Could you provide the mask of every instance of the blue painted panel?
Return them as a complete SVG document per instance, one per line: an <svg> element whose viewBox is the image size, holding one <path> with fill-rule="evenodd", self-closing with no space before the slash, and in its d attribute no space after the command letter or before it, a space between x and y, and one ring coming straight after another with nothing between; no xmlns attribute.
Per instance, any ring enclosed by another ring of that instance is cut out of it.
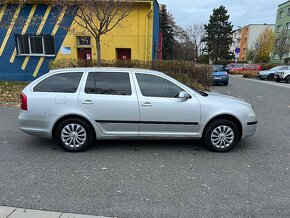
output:
<svg viewBox="0 0 290 218"><path fill-rule="evenodd" d="M153 34L152 51L152 60L156 60L158 57L159 40L160 24L160 10L159 5L157 1L158 0L154 0L153 13Z"/></svg>
<svg viewBox="0 0 290 218"><path fill-rule="evenodd" d="M10 58L15 47L16 42L15 35L21 33L23 26L24 22L16 22L15 26L12 32L5 48L5 55L0 56L0 80L5 81L30 81L34 80L33 73L41 57L36 57L30 56L29 61L25 70L22 70L21 67L25 58L24 56L16 56L14 62L12 63L9 62ZM67 33L68 28L64 28L64 26L69 27L74 19L74 15L70 11L74 11L74 8L69 8L70 12L66 13L55 36L55 48L57 53L60 48ZM55 26L59 16L61 9L54 7L51 11L45 24L42 30L41 34L50 34ZM32 20L25 34L35 34L41 22L41 19L32 19ZM37 76L38 77L48 72L49 64L55 57L45 57L43 63ZM33 6L28 4L21 9L19 16L22 20L26 20ZM41 16L42 17L45 13L48 5L42 4L38 4L33 18ZM2 43L7 31L6 29L0 29L0 43ZM17 5L8 5L7 9L11 10L13 15L16 9ZM3 18L7 21L13 19L6 14Z"/></svg>
<svg viewBox="0 0 290 218"><path fill-rule="evenodd" d="M56 55L60 49L63 42L67 34L68 30L68 29L71 25L74 19L75 13L76 13L76 9L75 7L71 7L69 8L68 8L66 13L65 13L64 17L61 22L57 32L56 31L55 40L55 47ZM50 62L55 58L47 57L46 57L40 69L38 76L40 76L48 72L49 70L49 66ZM53 27L55 25L56 21L56 19L54 23ZM57 10L61 11L62 10L56 9Z"/></svg>
<svg viewBox="0 0 290 218"><path fill-rule="evenodd" d="M6 45L1 58L4 58L5 62L7 60L9 61L12 54L16 45L16 41L15 36L16 34L20 34L24 26L25 22L28 17L29 13L27 13L31 10L31 6L30 5L26 5L21 9L12 31Z"/></svg>

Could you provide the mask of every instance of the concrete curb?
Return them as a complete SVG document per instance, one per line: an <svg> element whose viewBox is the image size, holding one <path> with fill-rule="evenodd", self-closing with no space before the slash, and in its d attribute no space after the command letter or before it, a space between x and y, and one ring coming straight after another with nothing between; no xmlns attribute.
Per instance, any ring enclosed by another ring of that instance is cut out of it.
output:
<svg viewBox="0 0 290 218"><path fill-rule="evenodd" d="M27 209L12 207L0 206L0 218L108 218L110 217L98 216L86 215L78 214L66 213L49 211L37 210Z"/></svg>

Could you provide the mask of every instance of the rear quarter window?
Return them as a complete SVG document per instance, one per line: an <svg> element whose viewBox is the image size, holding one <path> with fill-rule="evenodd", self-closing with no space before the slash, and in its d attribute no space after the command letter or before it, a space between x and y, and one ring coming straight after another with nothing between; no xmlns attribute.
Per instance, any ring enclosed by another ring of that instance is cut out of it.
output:
<svg viewBox="0 0 290 218"><path fill-rule="evenodd" d="M50 92L69 93L75 93L78 87L81 78L83 74L84 73L76 72L70 72L68 73L61 73L53 75L43 80L36 85L33 89L34 92Z"/></svg>

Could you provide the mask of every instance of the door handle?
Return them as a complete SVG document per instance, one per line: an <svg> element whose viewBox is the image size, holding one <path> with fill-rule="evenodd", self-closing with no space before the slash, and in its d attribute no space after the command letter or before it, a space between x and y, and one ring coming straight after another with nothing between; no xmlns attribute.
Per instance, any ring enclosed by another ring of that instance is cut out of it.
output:
<svg viewBox="0 0 290 218"><path fill-rule="evenodd" d="M94 103L90 100L84 100L86 101L82 102L82 104L89 105L93 104Z"/></svg>
<svg viewBox="0 0 290 218"><path fill-rule="evenodd" d="M141 105L145 107L146 107L150 106L151 108L152 104L150 102L146 102Z"/></svg>

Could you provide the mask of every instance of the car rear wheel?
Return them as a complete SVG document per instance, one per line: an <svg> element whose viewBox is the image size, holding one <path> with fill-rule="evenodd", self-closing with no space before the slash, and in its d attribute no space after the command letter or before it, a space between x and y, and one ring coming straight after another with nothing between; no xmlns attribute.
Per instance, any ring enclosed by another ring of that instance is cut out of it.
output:
<svg viewBox="0 0 290 218"><path fill-rule="evenodd" d="M286 80L287 83L290 83L290 76L287 76L285 80Z"/></svg>
<svg viewBox="0 0 290 218"><path fill-rule="evenodd" d="M63 121L59 124L55 132L55 138L61 147L67 151L74 152L79 152L84 150L90 146L93 142L95 137L94 136L94 132L89 124L81 119L76 118L72 118Z"/></svg>
<svg viewBox="0 0 290 218"><path fill-rule="evenodd" d="M228 82L224 82L224 85L227 86L228 84Z"/></svg>
<svg viewBox="0 0 290 218"><path fill-rule="evenodd" d="M270 74L267 76L267 80L272 81L274 80L274 74L270 73L272 74Z"/></svg>
<svg viewBox="0 0 290 218"><path fill-rule="evenodd" d="M240 136L240 132L236 124L229 120L224 119L220 119L212 122L208 125L204 132L203 136L203 140L206 146L213 151L220 152L226 152L230 150L239 142Z"/></svg>

